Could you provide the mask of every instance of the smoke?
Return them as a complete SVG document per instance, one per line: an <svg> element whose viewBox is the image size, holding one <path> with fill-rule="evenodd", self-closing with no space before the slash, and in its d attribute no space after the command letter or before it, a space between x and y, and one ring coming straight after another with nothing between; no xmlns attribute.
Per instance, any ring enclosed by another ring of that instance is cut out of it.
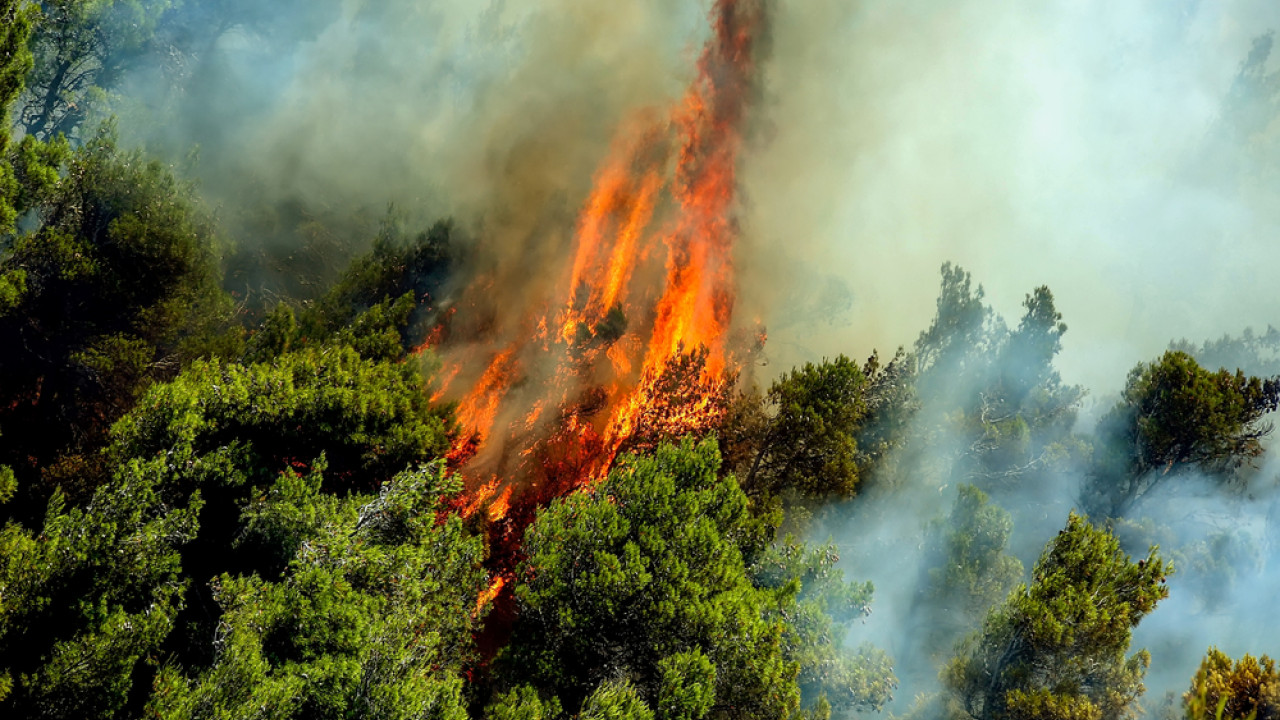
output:
<svg viewBox="0 0 1280 720"><path fill-rule="evenodd" d="M771 327L780 327L796 314L816 314L814 304L780 304L817 278L849 287L855 300L833 330L815 334L808 325L780 338L815 356L908 344L931 315L936 268L949 259L972 271L999 312L1012 316L1026 291L1047 283L1071 327L1061 363L1066 378L1100 392L1117 388L1128 366L1158 353L1173 337L1205 338L1275 322L1271 273L1280 251L1270 234L1278 219L1273 176L1267 189L1231 158L1258 157L1259 134L1240 133L1222 121L1233 82L1256 36L1280 24L1280 6L1266 2L1059 2L1012 4L984 0L819 2L783 3L775 25L775 60L770 69L772 140L751 158L746 170L748 236L766 262L751 264L747 280ZM777 346L780 367L792 360Z"/></svg>
<svg viewBox="0 0 1280 720"><path fill-rule="evenodd" d="M991 503L1010 516L1013 528L998 550L1023 564L1018 581L1027 582L1041 552L1063 526L1070 510L1080 511L1090 470L1087 454L1027 469L1008 479L982 474L975 434L971 409L965 411L965 397L977 397L987 388L981 380L969 381L953 367L943 367L943 378L958 378L950 393L926 395L895 448L863 481L864 490L857 498L819 511L806 533L812 541L837 543L846 576L875 583L873 613L849 633L847 646L871 643L889 652L901 685L888 712L913 718L933 717L927 701L941 690L939 673L958 650L954 643L981 629L986 610L1000 603L1011 585L991 594L977 613L963 582L939 594L936 575L951 570L938 538L959 530L950 517L963 484L973 483L990 493ZM1280 636L1273 621L1280 553L1280 463L1273 440L1258 467L1247 467L1231 481L1183 470L1164 477L1122 517L1108 522L1127 554L1140 559L1153 544L1175 568L1168 585L1170 595L1135 630L1130 652L1146 649L1152 654L1141 708L1160 717L1181 716L1181 697L1210 645L1237 657L1244 653L1275 655ZM1107 439L1087 433L1062 440L1082 440L1100 447ZM1015 360L997 359L994 367L1015 373L1020 369ZM969 548L992 543L991 536L967 538ZM981 573L980 564L969 562L964 571Z"/></svg>
<svg viewBox="0 0 1280 720"><path fill-rule="evenodd" d="M742 166L744 241L739 251L740 311L771 328L774 369L837 352L859 355L909 342L931 315L936 267L951 259L975 273L998 310L1011 315L1026 291L1047 283L1070 324L1062 366L1067 379L1100 392L1115 389L1132 363L1150 357L1174 337L1204 338L1270 322L1270 272L1280 253L1268 233L1280 212L1269 199L1277 178L1245 167L1272 133L1223 121L1232 86L1256 36L1280 24L1280 8L1264 0L1105 3L1098 0L1014 6L989 0L837 1L777 2L761 127ZM222 26L173 73L177 85L159 92L156 71L137 72L122 94L138 107L125 131L176 158L199 146L196 173L241 245L294 243L319 226L337 252L353 253L392 203L421 222L452 215L522 270L565 252L580 203L619 123L640 109L665 106L688 84L710 3L674 0L441 2L324 0L259 10L251 22ZM184 4L193 25L219 3L193 2Z"/></svg>
<svg viewBox="0 0 1280 720"><path fill-rule="evenodd" d="M1236 658L1245 653L1276 656L1280 638L1273 623L1274 599L1280 591L1280 535L1280 495L1274 482L1280 467L1274 460L1262 469L1263 478L1269 480L1246 494L1226 495L1208 479L1184 478L1175 486L1167 486L1145 501L1134 515L1149 518L1146 528L1132 529L1131 543L1157 541L1173 559L1178 572L1169 580L1170 597L1135 632L1134 645L1150 649L1153 658L1148 677L1148 707L1155 707L1165 692L1184 693L1207 648L1212 645Z"/></svg>
<svg viewBox="0 0 1280 720"><path fill-rule="evenodd" d="M186 2L176 26L217 27L200 43L188 42L189 55L177 63L156 57L137 65L168 70L138 71L126 84L116 108L123 116L126 137L178 159L198 147L193 173L220 212L229 233L240 248L267 245L288 251L319 239L340 267L372 234L390 204L419 224L449 215L486 242L491 261L519 264L523 273L564 252L578 207L619 123L639 109L667 104L693 73L692 55L705 33L706 4L663 0L601 4L583 0L425 3L409 0L373 3L325 0L313 3L285 3L228 17L247 21L218 24L217 2Z"/></svg>

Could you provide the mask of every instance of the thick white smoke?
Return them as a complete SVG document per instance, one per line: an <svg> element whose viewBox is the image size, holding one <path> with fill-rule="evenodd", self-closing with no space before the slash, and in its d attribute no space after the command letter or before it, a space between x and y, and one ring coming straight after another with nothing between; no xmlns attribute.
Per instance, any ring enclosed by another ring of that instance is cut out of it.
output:
<svg viewBox="0 0 1280 720"><path fill-rule="evenodd" d="M1066 379L1098 391L1117 390L1132 363L1154 356L1174 337L1205 338L1278 322L1272 271L1279 261L1275 173L1258 172L1258 157L1274 153L1274 127L1241 133L1221 122L1233 82L1256 37L1280 24L1280 4L1256 0L1111 3L1095 0L1007 3L985 0L855 1L784 2L778 13L770 88L773 138L747 165L750 238L775 261L755 266L747 287L795 297L795 287L843 283L853 297L837 331L817 332L807 323L777 338L816 356L910 343L931 316L937 266L950 259L970 270L998 311L1013 318L1026 291L1047 283L1070 326L1061 363ZM766 318L776 328L795 323L798 310L840 309L811 294L809 307L767 302ZM791 267L789 286L769 281L781 267Z"/></svg>

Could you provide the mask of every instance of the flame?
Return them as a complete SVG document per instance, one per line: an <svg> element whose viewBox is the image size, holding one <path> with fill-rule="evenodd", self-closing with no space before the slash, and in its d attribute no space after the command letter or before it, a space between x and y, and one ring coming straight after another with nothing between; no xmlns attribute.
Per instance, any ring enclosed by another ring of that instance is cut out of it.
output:
<svg viewBox="0 0 1280 720"><path fill-rule="evenodd" d="M458 459L467 449L473 439L483 442L489 435L496 420L501 401L510 386L516 371L515 347L509 347L496 355L470 392L466 395L457 408L456 417L463 430L450 453L450 459Z"/></svg>
<svg viewBox="0 0 1280 720"><path fill-rule="evenodd" d="M573 345L581 331L599 323L622 300L640 258L641 250L648 249L652 238L644 233L652 219L659 194L665 185L664 172L665 159L659 150L664 133L662 125L651 126L634 139L627 137L615 144L614 151L597 174L595 188L587 202L579 222L574 260L568 286L570 293L561 321L560 340ZM585 301L579 296L584 288L586 292Z"/></svg>
<svg viewBox="0 0 1280 720"><path fill-rule="evenodd" d="M720 1L713 12L716 22L716 40L707 46L699 62L700 77L688 91L674 121L683 138L672 193L678 205L674 229L664 239L667 250L665 293L661 296L643 367L642 381L617 408L610 421L608 435L614 451L635 432L642 412L663 401L656 385L665 368L687 348L705 347L708 351L700 380L711 389L728 365L725 346L733 305L732 247L738 230L732 220L736 183L736 163L741 144L740 126L745 112L751 71L751 43L763 19L760 7L747 7L745 13L734 12L738 3ZM709 418L686 409L686 421L675 426L692 429Z"/></svg>
<svg viewBox="0 0 1280 720"><path fill-rule="evenodd" d="M495 477L488 482L475 489L460 510L461 515L468 518L475 514L498 491L499 479Z"/></svg>
<svg viewBox="0 0 1280 720"><path fill-rule="evenodd" d="M456 365L450 368L445 369L441 375L434 379L434 383L436 387L430 396L430 400L433 404L441 401L447 393L451 384L457 377L461 370L461 366ZM419 349L419 353L429 347L425 345Z"/></svg>
<svg viewBox="0 0 1280 720"><path fill-rule="evenodd" d="M510 499L513 488L508 485L501 493L489 506L487 510L488 519L492 522L496 522L505 518L510 508Z"/></svg>
<svg viewBox="0 0 1280 720"><path fill-rule="evenodd" d="M478 595L475 610L477 614L497 597L505 585L506 581L502 575L497 575L492 580L490 585Z"/></svg>
<svg viewBox="0 0 1280 720"><path fill-rule="evenodd" d="M420 355L427 350L438 347L446 338L448 326L448 321L457 311L457 307L451 307L443 312L441 321L436 324L426 335L422 342L412 351L414 355Z"/></svg>
<svg viewBox="0 0 1280 720"><path fill-rule="evenodd" d="M619 342L610 346L606 353L613 367L615 375L620 377L624 377L630 374L633 369L633 363L631 354L634 350L625 343Z"/></svg>
<svg viewBox="0 0 1280 720"><path fill-rule="evenodd" d="M518 542L519 529L533 517L531 508L584 483L605 476L618 453L674 436L713 429L723 415L737 366L738 347L730 339L735 299L733 250L740 230L735 222L737 167L756 71L755 45L764 28L766 0L716 0L711 13L713 32L698 61L696 78L668 112L642 112L625 121L598 170L574 227L573 255L555 276L563 279L557 293L526 298L535 311L500 325L486 315L466 320L478 337L463 338L453 327L433 334L443 339L437 349L445 365L438 387L447 398L455 376L486 368L458 400L457 417L462 430L449 457L466 478L491 477L489 482L466 481L470 491L464 515L484 508L497 534L495 544ZM491 282L470 290L479 299L496 286Z"/></svg>

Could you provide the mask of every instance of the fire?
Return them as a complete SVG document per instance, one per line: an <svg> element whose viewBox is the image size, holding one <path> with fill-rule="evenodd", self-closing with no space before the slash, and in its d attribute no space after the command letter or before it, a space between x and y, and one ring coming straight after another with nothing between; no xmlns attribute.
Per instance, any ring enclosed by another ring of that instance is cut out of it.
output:
<svg viewBox="0 0 1280 720"><path fill-rule="evenodd" d="M487 510L487 516L491 522L496 522L505 518L510 506L510 499L513 488L508 485L501 493L489 506Z"/></svg>
<svg viewBox="0 0 1280 720"><path fill-rule="evenodd" d="M498 491L499 479L495 477L488 482L482 485L470 494L469 498L462 507L460 511L461 516L468 518L472 516L490 500Z"/></svg>
<svg viewBox="0 0 1280 720"><path fill-rule="evenodd" d="M501 575L497 575L492 580L490 586L480 593L477 599L475 610L477 614L487 605L491 603L499 595L506 583L505 578Z"/></svg>
<svg viewBox="0 0 1280 720"><path fill-rule="evenodd" d="M428 349L437 347L442 343L445 338L448 320L456 313L457 307L450 307L442 313L443 320L435 325L427 334L421 343L414 349L413 354L420 355Z"/></svg>
<svg viewBox="0 0 1280 720"><path fill-rule="evenodd" d="M450 386L461 371L461 367L456 365L444 371L445 372L436 381L436 387L429 398L432 403L438 403L444 398L448 391ZM419 353L428 346L425 345L419 348Z"/></svg>
<svg viewBox="0 0 1280 720"><path fill-rule="evenodd" d="M725 345L733 307L732 249L737 230L732 218L736 184L736 167L752 72L751 45L763 21L762 8L749 6L739 12L735 3L721 2L716 5L716 38L701 55L699 78L689 90L674 122L683 137L672 192L678 205L674 227L664 240L667 250L665 293L658 302L656 319L644 360L642 381L616 409L610 421L608 434L614 453L637 429L637 421L645 410L664 401L655 384L666 367L686 349L702 347L708 350L699 380L711 390L728 365ZM675 424L672 430L706 428L707 415L687 408L685 422Z"/></svg>
<svg viewBox="0 0 1280 720"><path fill-rule="evenodd" d="M635 350L628 344L621 341L610 346L606 353L613 367L615 375L619 377L624 377L630 374L633 369L632 355Z"/></svg>
<svg viewBox="0 0 1280 720"><path fill-rule="evenodd" d="M615 144L613 153L596 176L596 186L584 208L576 238L576 250L568 287L570 293L562 316L560 338L563 343L572 344L579 339L579 332L589 332L623 299L641 255L652 244L652 237L644 233L652 219L659 194L666 182L662 173L667 160L661 150L664 125L651 125L634 138L627 136ZM580 290L586 290L585 299L580 297Z"/></svg>
<svg viewBox="0 0 1280 720"><path fill-rule="evenodd" d="M509 347L496 355L475 385L458 406L457 419L463 431L450 453L450 460L460 459L473 439L482 442L489 435L497 417L501 401L512 381L516 370L515 355L516 347Z"/></svg>
<svg viewBox="0 0 1280 720"><path fill-rule="evenodd" d="M466 516L484 509L493 529L495 552L511 561L517 551L498 547L516 542L535 505L606 474L619 452L645 448L661 439L711 429L722 419L742 351L730 338L735 300L734 249L740 231L735 221L737 167L757 70L757 42L764 30L766 0L716 0L711 15L713 32L699 59L696 78L670 110L639 113L624 124L597 172L574 227L573 254L559 273L560 287L551 295L525 292L526 314L506 324L494 320L497 310L468 319L462 311L451 321L468 323L474 338L451 326L436 348L445 364L437 388L448 389L459 375L485 368L458 399L457 418L462 430L449 458L467 479ZM501 280L472 291L479 297L506 283Z"/></svg>

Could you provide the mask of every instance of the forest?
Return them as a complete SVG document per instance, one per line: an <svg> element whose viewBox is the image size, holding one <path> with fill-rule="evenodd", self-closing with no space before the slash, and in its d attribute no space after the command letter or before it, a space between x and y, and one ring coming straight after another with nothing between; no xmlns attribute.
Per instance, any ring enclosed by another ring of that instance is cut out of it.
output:
<svg viewBox="0 0 1280 720"><path fill-rule="evenodd" d="M1234 323L1194 341L1198 318L1143 357L1126 357L1100 392L1066 378L1068 294L1015 272L1022 304L1007 317L964 257L921 260L906 248L894 262L928 286L926 322L914 326L851 289L778 258L808 246L768 237L760 205L799 215L812 206L770 199L766 145L787 145L786 63L823 54L791 37L804 10L788 0L436 3L425 0L0 0L0 718L658 720L890 718L918 720L1280 720L1275 616L1280 539L1280 471L1272 435L1280 398L1280 329ZM1275 172L1280 71L1270 70L1273 35L1248 22L1207 124L1163 188L1208 175L1225 196L1264 201ZM888 346L808 353L845 316L879 312L892 330ZM1263 264L1246 244L1238 218L1198 240L1243 266ZM1183 38L1212 10L1181 3ZM1251 310L1280 318L1272 281ZM1247 280L1220 279L1219 295L1248 294ZM1191 241L1170 233L1166 255ZM1192 236L1202 223L1170 220Z"/></svg>

